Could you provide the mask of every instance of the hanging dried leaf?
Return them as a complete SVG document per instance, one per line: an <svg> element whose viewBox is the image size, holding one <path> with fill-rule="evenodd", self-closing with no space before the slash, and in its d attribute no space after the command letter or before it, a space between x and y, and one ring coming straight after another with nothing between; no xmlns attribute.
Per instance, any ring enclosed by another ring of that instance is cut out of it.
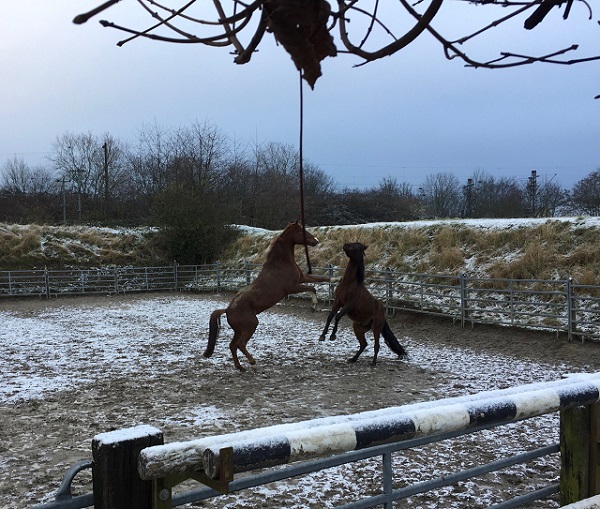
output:
<svg viewBox="0 0 600 509"><path fill-rule="evenodd" d="M269 29L290 55L298 70L302 71L302 76L313 89L316 80L322 75L320 63L326 56L336 56L337 52L333 39L327 28L327 23L331 15L330 5L324 0L267 0L264 5L267 13L267 25Z"/></svg>

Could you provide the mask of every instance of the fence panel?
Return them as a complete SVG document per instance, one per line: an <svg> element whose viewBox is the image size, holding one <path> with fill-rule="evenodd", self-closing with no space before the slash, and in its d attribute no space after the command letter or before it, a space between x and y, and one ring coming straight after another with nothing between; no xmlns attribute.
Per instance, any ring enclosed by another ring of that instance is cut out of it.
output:
<svg viewBox="0 0 600 509"><path fill-rule="evenodd" d="M573 375L563 379L352 414L277 425L222 435L162 445L162 432L154 428L143 426L101 434L94 438L93 444L108 444L112 450L129 449L148 436L158 437L157 441L135 454L124 454L119 457L128 458L116 469L109 466L101 472L104 486L112 487L111 475L115 476L114 483L124 489L122 478L129 471L154 484L146 489L152 493L155 509L166 509L265 484L362 460L380 458L383 465L380 491L369 490L338 507L354 509L380 506L392 508L394 502L447 486L560 453L560 484L552 476L541 483L529 468L530 482L523 483L521 494L510 491L510 497L492 508L499 509L518 507L535 500L544 499L559 492L562 506L597 494L598 487L588 481L598 477L598 462L590 445L599 442L598 426L592 424L597 419L600 396L600 373ZM508 449L491 461L466 467L461 462L456 471L439 473L426 481L402 483L403 461L392 463L392 454L447 440L451 440L512 423L514 433L527 433L524 422L543 415L560 413L560 443L532 444L530 449L515 453ZM172 489L190 478L207 485L201 489L174 494ZM35 509L76 507L65 498L63 506L52 503ZM234 473L245 473L235 480Z"/></svg>
<svg viewBox="0 0 600 509"><path fill-rule="evenodd" d="M50 296L61 295L72 295L95 294L99 293L106 294L110 294L115 292L115 281L114 270L110 269L85 269L81 270L59 270L47 271L48 276L47 281L48 285L47 292Z"/></svg>
<svg viewBox="0 0 600 509"><path fill-rule="evenodd" d="M600 286L576 284L571 281L572 292L570 298L570 307L569 311L570 325L570 336L579 336L583 342L586 338L592 339L596 339L600 338Z"/></svg>
<svg viewBox="0 0 600 509"><path fill-rule="evenodd" d="M543 280L490 279L465 277L465 320L474 323L487 323L523 327L541 327L552 330L561 331L566 331L568 324L566 309L568 296L565 281Z"/></svg>
<svg viewBox="0 0 600 509"><path fill-rule="evenodd" d="M0 296L26 296L33 295L35 296L46 295L46 276L44 270L21 270L19 271L0 271Z"/></svg>
<svg viewBox="0 0 600 509"><path fill-rule="evenodd" d="M572 279L556 280L476 278L465 275L442 275L403 273L390 270L366 270L365 281L368 289L386 304L388 311L413 311L447 317L460 321L463 326L468 323L492 324L566 332L569 338L600 339L600 286L576 284ZM175 264L169 266L55 270L0 271L0 297L45 296L92 294L108 294L153 291L237 291L251 283L259 273L261 265L242 263L233 264L179 265ZM319 299L330 302L334 297L335 286L344 273L341 267L314 268L314 273L328 275L332 282L314 285Z"/></svg>
<svg viewBox="0 0 600 509"><path fill-rule="evenodd" d="M392 311L401 310L417 311L429 314L450 317L457 320L461 315L461 296L460 277L456 276L421 274L401 273L391 271L386 274L386 281L387 285L385 299L387 308Z"/></svg>

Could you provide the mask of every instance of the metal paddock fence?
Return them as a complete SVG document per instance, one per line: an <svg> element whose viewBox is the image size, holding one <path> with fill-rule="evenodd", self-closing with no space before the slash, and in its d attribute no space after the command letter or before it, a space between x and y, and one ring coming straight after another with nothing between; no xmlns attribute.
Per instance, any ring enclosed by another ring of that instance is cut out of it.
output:
<svg viewBox="0 0 600 509"><path fill-rule="evenodd" d="M346 509L363 509L379 506L391 509L397 501L473 479L517 465L523 465L539 458L554 457L560 470L559 479L531 479L510 496L490 507L494 509L517 508L536 500L546 500L559 492L561 505L573 504L573 509L591 508L600 490L600 467L597 444L600 439L599 430L600 373L574 375L558 380L335 417L329 417L165 444L162 430L146 425L99 434L92 441L92 461L77 463L69 471L54 500L33 509L71 509L89 507L120 509L168 509L346 464L369 459L382 462L378 485L361 495L353 494L354 499L337 506ZM513 434L527 434L526 423L531 419L550 414L561 416L553 424L560 427L560 440L549 444L530 443L528 450L519 453L509 451L492 461L413 483L403 482L403 461L394 461L393 457L426 444L455 439L512 423L516 425ZM74 475L86 468L93 468L93 493L73 497L69 491ZM175 492L175 488L191 478L203 485L195 489Z"/></svg>
<svg viewBox="0 0 600 509"><path fill-rule="evenodd" d="M576 336L582 340L600 338L600 286L582 285L570 278L555 280L477 278L466 274L445 275L405 273L391 270L369 270L366 275L366 284L370 291L384 302L389 312L402 311L413 311L451 318L462 325L491 324L554 331L567 334L570 341ZM116 294L132 292L165 291L236 291L250 283L260 271L260 265L244 264L174 265L158 267L126 267L93 269L0 271L0 298L34 296L50 298L66 295ZM340 279L344 268L330 267L314 268L314 272L331 276L332 282L315 285L320 300L332 301L336 282Z"/></svg>

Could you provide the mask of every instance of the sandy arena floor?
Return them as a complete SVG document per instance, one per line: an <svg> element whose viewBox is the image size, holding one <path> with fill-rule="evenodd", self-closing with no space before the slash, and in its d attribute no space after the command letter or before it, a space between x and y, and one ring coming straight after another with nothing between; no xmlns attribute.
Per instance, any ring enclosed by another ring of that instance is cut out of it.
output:
<svg viewBox="0 0 600 509"><path fill-rule="evenodd" d="M312 313L306 300L287 300L259 317L261 322L249 347L259 364L242 374L234 370L228 347L231 331L225 326L212 359L203 359L210 311L226 304L232 295L194 295L169 293L125 296L0 301L0 509L19 509L50 500L66 469L79 459L91 457L91 438L98 433L145 423L162 429L168 442L324 416L338 415L559 378L567 372L600 371L600 344L571 342L554 334L511 330L495 327L460 328L449 321L405 313L389 319L390 325L409 352L409 361L397 361L383 343L377 368L370 368L371 348L354 365L346 362L358 345L346 320L335 343L317 341L327 315L326 307ZM353 492L370 493L379 489L373 463L341 467L316 475L196 505L200 507L331 507L353 497ZM557 439L556 418L543 417L533 421L520 439L506 427L501 432L432 447L395 459L398 485L418 481L482 459L489 460L504 451L525 448L534 437L545 444ZM556 460L529 465L406 501L403 507L484 507L524 487L529 477L547 482L557 479ZM75 493L91 492L89 473L83 472L76 480Z"/></svg>

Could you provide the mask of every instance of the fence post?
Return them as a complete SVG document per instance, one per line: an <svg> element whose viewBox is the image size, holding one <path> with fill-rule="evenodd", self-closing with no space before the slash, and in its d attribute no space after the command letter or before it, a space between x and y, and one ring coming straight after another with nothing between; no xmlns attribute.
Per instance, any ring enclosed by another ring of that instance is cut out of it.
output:
<svg viewBox="0 0 600 509"><path fill-rule="evenodd" d="M560 506L573 503L598 494L599 485L598 480L598 402L591 405L574 407L560 411L560 441L561 463L560 486Z"/></svg>
<svg viewBox="0 0 600 509"><path fill-rule="evenodd" d="M216 269L217 287L217 293L220 293L221 289L221 280L220 263L218 260L215 265Z"/></svg>
<svg viewBox="0 0 600 509"><path fill-rule="evenodd" d="M251 271L250 264L246 261L244 261L244 268L246 276L246 285L250 285L251 283Z"/></svg>
<svg viewBox="0 0 600 509"><path fill-rule="evenodd" d="M511 325L514 324L515 316L515 305L514 298L513 279L509 280L509 301L510 319Z"/></svg>
<svg viewBox="0 0 600 509"><path fill-rule="evenodd" d="M139 426L131 428L104 433L95 436L92 440L94 509L151 509L153 482L141 480L138 471L138 456L142 449L156 445L162 445L164 441L162 432L156 428L149 426Z"/></svg>
<svg viewBox="0 0 600 509"><path fill-rule="evenodd" d="M174 260L173 264L173 268L174 286L174 290L178 291L178 265L176 261L177 260Z"/></svg>
<svg viewBox="0 0 600 509"><path fill-rule="evenodd" d="M330 303L334 300L335 290L335 286L333 282L332 282L334 274L334 267L332 264L328 264L327 267L327 274L329 278L328 289L329 296L329 300L328 304L332 304Z"/></svg>
<svg viewBox="0 0 600 509"><path fill-rule="evenodd" d="M387 313L393 316L395 315L395 307L393 307L393 286L392 269L386 268L385 272L386 290L386 303Z"/></svg>
<svg viewBox="0 0 600 509"><path fill-rule="evenodd" d="M573 333L576 332L576 308L574 300L573 283L572 277L568 277L566 281L567 307L567 325L568 341L571 341L573 337Z"/></svg>
<svg viewBox="0 0 600 509"><path fill-rule="evenodd" d="M114 285L115 295L118 295L119 291L119 283L118 270L115 266L114 273Z"/></svg>
<svg viewBox="0 0 600 509"><path fill-rule="evenodd" d="M461 273L459 278L460 290L460 295L461 317L461 327L464 328L467 317L467 298L466 275L463 273Z"/></svg>
<svg viewBox="0 0 600 509"><path fill-rule="evenodd" d="M45 265L44 272L44 281L46 297L49 299L50 297L50 289L49 272L46 266Z"/></svg>

